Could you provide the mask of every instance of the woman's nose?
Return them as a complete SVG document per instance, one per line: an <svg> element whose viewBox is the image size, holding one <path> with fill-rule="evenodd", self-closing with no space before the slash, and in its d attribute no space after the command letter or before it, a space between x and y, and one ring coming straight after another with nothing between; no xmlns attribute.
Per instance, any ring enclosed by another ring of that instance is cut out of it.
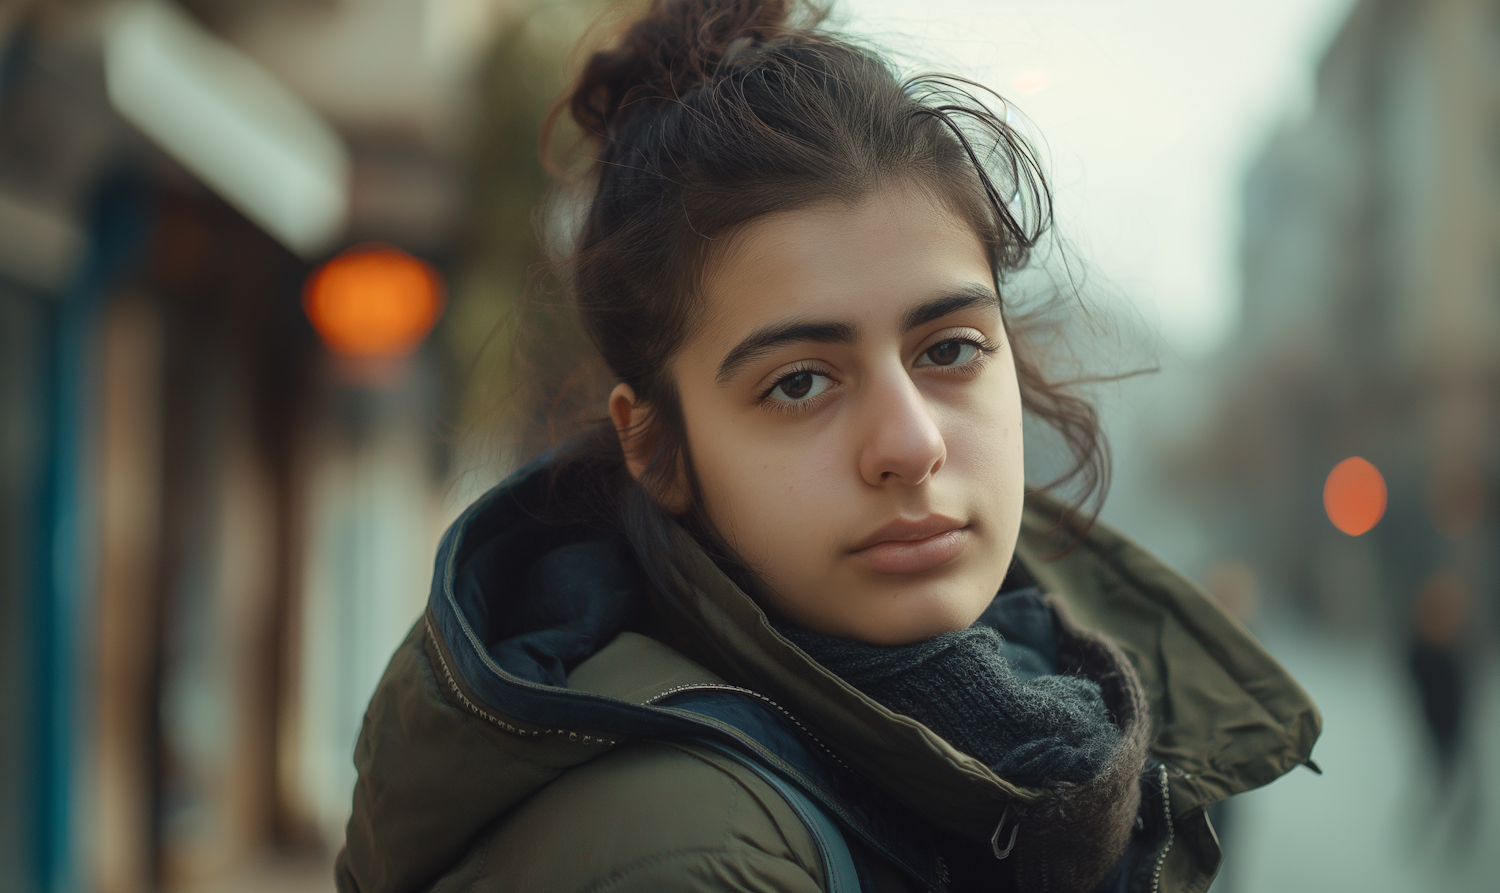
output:
<svg viewBox="0 0 1500 893"><path fill-rule="evenodd" d="M945 444L924 397L908 376L903 374L886 383L876 383L868 393L864 408L863 441L859 456L860 473L865 481L873 486L885 486L894 482L912 486L923 483L941 468L946 458Z"/></svg>

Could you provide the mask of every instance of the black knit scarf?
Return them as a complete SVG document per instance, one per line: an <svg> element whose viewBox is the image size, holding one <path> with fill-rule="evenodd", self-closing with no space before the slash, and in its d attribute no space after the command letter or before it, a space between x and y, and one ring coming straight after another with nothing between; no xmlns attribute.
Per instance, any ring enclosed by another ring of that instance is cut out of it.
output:
<svg viewBox="0 0 1500 893"><path fill-rule="evenodd" d="M779 624L780 632L818 663L891 710L918 720L962 751L980 759L1002 777L1023 784L1048 786L1060 782L1083 784L1095 778L1119 748L1122 734L1111 718L1098 682L1079 675L1057 675L1054 616L1037 590L1029 589L1000 595L981 620L969 628L905 646L878 646Z"/></svg>

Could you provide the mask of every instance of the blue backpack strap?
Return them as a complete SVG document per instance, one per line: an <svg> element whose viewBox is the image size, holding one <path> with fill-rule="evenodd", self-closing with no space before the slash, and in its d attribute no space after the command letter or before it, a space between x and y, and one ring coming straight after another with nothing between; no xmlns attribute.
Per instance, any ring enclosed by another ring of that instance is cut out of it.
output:
<svg viewBox="0 0 1500 893"><path fill-rule="evenodd" d="M827 893L860 893L862 887L854 859L841 831L836 824L819 805L796 786L745 752L721 743L704 738L697 738L692 741L697 745L731 758L752 771L781 795L811 834L821 858Z"/></svg>
<svg viewBox="0 0 1500 893"><path fill-rule="evenodd" d="M868 870L866 855L883 859L909 878L921 891L936 891L944 888L938 842L929 827L919 821L906 809L852 772L817 742L795 718L763 697L751 691L718 685L681 690L657 702L658 709L698 720L706 726L703 732L682 737L695 742L711 741L737 762L775 775L775 781L787 784L816 804L825 819L836 823L847 848L856 841L863 846L854 850L854 861L861 884L848 886L848 890L875 889Z"/></svg>

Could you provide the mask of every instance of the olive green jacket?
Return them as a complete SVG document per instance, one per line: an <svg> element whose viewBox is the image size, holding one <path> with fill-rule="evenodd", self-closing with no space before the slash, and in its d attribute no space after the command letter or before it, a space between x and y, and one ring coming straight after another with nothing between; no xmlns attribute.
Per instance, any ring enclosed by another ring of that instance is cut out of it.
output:
<svg viewBox="0 0 1500 893"><path fill-rule="evenodd" d="M520 646L506 618L535 611L512 593L537 574L512 567L556 545L514 530L536 523L527 508L535 484L523 475L477 502L445 537L429 609L397 651L369 706L355 756L359 777L336 881L344 893L416 891L823 891L820 858L808 831L781 797L745 766L689 741L685 711L658 704L686 687L731 685L780 709L868 785L944 832L987 841L1007 803L1033 804L1049 795L1004 780L909 717L894 714L818 666L777 634L758 607L681 533L684 562L673 571L681 611L662 625L591 619L606 611L590 606L561 663L538 659L538 640ZM1322 722L1307 694L1244 629L1163 562L1100 523L1070 552L1053 502L1031 498L1016 558L1072 622L1112 639L1134 664L1150 704L1154 731L1152 754L1165 768L1170 834L1131 889L1206 891L1221 859L1204 806L1269 782L1308 760ZM878 858L868 860L880 891L921 890L922 884ZM562 604L588 600L563 584Z"/></svg>

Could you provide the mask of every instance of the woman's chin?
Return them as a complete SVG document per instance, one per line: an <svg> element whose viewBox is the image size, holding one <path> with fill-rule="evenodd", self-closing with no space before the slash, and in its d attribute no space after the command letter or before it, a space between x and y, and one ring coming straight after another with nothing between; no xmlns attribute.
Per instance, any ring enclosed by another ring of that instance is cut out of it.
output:
<svg viewBox="0 0 1500 893"><path fill-rule="evenodd" d="M964 629L972 625L988 606L998 585L981 593L981 586L972 594L955 593L953 584L950 580L946 585L923 587L915 591L901 592L886 598L865 616L858 625L857 634L850 637L873 644L884 645L904 645L927 640L939 635Z"/></svg>

